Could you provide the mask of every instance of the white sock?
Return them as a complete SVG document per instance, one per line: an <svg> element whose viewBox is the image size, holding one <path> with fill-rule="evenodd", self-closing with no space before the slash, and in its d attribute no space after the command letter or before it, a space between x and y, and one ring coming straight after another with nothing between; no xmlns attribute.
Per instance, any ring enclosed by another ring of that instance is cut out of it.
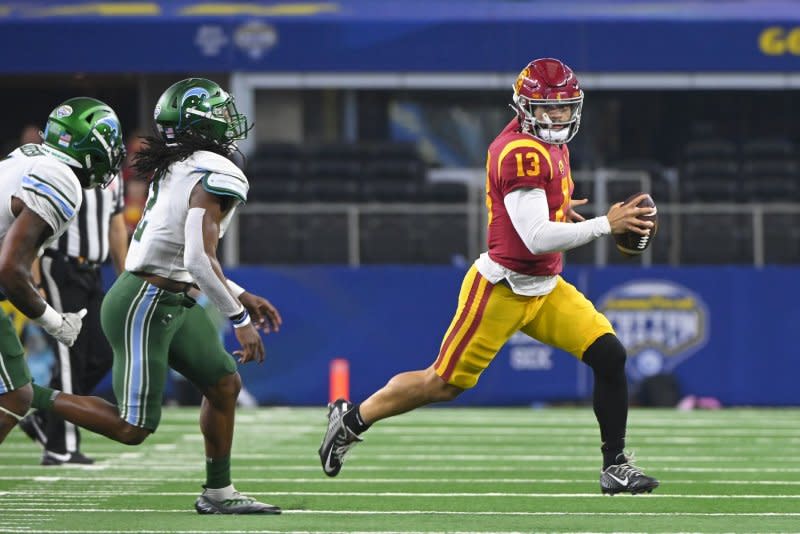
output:
<svg viewBox="0 0 800 534"><path fill-rule="evenodd" d="M233 498L236 491L232 483L228 486L221 488L206 488L204 492L206 496L218 501Z"/></svg>

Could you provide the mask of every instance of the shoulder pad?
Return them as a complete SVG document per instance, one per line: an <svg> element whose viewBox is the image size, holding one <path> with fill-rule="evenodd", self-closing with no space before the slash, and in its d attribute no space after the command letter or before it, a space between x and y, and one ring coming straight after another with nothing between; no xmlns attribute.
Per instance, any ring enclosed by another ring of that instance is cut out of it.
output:
<svg viewBox="0 0 800 534"><path fill-rule="evenodd" d="M246 202L249 187L249 183L243 172L230 160L218 154L206 151L198 151L186 160L187 164L195 168L194 172L203 173L202 184L205 189L212 194L237 197L242 203Z"/></svg>
<svg viewBox="0 0 800 534"><path fill-rule="evenodd" d="M41 216L53 229L55 234L60 233L66 225L77 213L81 205L83 197L80 183L70 168L66 165L50 158L38 158L28 170L21 180L20 198L27 206Z"/></svg>
<svg viewBox="0 0 800 534"><path fill-rule="evenodd" d="M198 170L207 171L214 173L238 177L246 181L244 174L232 161L225 157L215 153L207 151L197 151L185 161L186 163Z"/></svg>

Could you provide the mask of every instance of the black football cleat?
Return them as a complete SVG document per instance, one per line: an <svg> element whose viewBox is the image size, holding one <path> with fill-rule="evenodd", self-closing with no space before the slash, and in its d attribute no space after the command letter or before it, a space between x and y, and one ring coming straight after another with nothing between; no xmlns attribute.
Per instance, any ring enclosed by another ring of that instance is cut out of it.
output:
<svg viewBox="0 0 800 534"><path fill-rule="evenodd" d="M67 464L90 465L95 463L94 459L91 458L78 451L70 453L56 453L51 451L45 450L40 465L45 466L57 466Z"/></svg>
<svg viewBox="0 0 800 534"><path fill-rule="evenodd" d="M614 495L618 493L628 493L633 494L646 493L650 493L659 486L659 480L644 474L641 469L631 464L631 460L623 456L621 459L622 463L609 466L601 472L600 483L602 494Z"/></svg>
<svg viewBox="0 0 800 534"><path fill-rule="evenodd" d="M329 404L328 424L327 431L318 452L323 470L329 477L335 477L340 471L346 455L352 447L363 440L343 424L343 415L352 408L352 404L343 399L338 399L334 402Z"/></svg>
<svg viewBox="0 0 800 534"><path fill-rule="evenodd" d="M249 514L267 514L276 515L281 514L281 508L270 504L262 503L253 498L244 495L235 490L232 498L219 500L214 499L207 495L207 490L205 490L197 499L195 503L195 508L198 514L224 514L228 515Z"/></svg>

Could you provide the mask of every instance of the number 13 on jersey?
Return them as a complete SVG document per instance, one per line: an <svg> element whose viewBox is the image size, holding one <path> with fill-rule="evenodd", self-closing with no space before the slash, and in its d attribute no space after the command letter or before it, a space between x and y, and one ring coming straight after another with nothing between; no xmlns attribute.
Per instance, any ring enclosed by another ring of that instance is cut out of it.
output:
<svg viewBox="0 0 800 534"><path fill-rule="evenodd" d="M540 174L541 170L539 153L533 151L523 153L519 152L515 154L517 165L517 177L530 176L536 176Z"/></svg>

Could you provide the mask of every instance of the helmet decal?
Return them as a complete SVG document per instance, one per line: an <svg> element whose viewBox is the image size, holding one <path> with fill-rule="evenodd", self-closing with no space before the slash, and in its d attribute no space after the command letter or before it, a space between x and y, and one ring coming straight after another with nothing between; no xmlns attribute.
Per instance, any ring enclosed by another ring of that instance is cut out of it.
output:
<svg viewBox="0 0 800 534"><path fill-rule="evenodd" d="M107 116L100 119L96 122L96 125L104 125L108 126L111 131L112 131L114 136L119 135L121 128L119 123L115 117Z"/></svg>
<svg viewBox="0 0 800 534"><path fill-rule="evenodd" d="M516 80L515 85L515 92L518 93L523 84L526 79L529 79L530 69L527 67L521 71Z"/></svg>
<svg viewBox="0 0 800 534"><path fill-rule="evenodd" d="M201 99L209 97L209 92L205 89L201 87L195 87L186 91L184 94L180 104L182 106L190 97L196 96Z"/></svg>
<svg viewBox="0 0 800 534"><path fill-rule="evenodd" d="M68 105L61 105L56 109L55 114L57 118L62 118L70 116L73 112L73 108Z"/></svg>

